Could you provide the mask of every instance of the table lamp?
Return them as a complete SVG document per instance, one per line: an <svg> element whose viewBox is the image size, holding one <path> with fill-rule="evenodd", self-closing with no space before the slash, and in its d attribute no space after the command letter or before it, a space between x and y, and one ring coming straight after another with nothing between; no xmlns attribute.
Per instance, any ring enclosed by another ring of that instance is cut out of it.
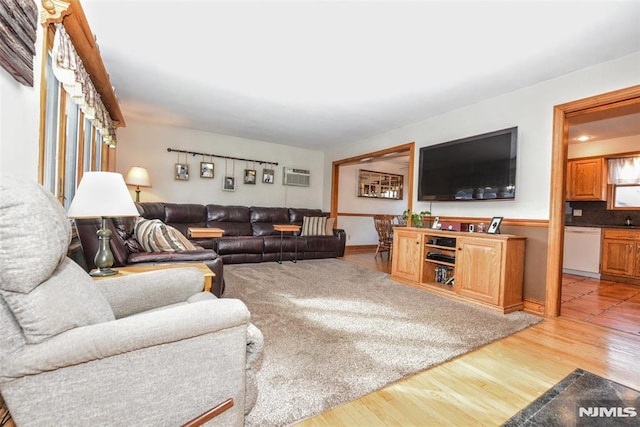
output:
<svg viewBox="0 0 640 427"><path fill-rule="evenodd" d="M92 276L108 276L116 274L117 270L112 269L114 258L110 248L110 240L111 230L107 228L106 217L135 217L140 215L131 198L122 175L118 173L108 172L85 172L77 189L66 215L71 218L101 218L101 228L97 233L99 241L99 248L94 260L97 270L91 273Z"/></svg>
<svg viewBox="0 0 640 427"><path fill-rule="evenodd" d="M148 172L145 168L137 166L132 166L128 172L125 179L126 184L136 186L136 202L140 202L140 187L151 187L150 178Z"/></svg>

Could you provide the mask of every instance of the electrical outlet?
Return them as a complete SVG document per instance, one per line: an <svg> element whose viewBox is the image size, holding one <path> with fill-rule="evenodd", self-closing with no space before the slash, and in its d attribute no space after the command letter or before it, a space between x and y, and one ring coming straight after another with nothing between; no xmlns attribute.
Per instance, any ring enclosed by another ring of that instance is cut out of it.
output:
<svg viewBox="0 0 640 427"><path fill-rule="evenodd" d="M350 234L347 234L347 240L350 240L351 237Z"/></svg>
<svg viewBox="0 0 640 427"><path fill-rule="evenodd" d="M573 211L573 215L579 217L583 216L582 215L582 209L574 209Z"/></svg>

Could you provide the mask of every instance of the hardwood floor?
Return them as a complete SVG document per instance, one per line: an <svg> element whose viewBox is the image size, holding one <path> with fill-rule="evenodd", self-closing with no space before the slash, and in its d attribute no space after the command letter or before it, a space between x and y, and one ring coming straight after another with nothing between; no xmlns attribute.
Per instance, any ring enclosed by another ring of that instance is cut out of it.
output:
<svg viewBox="0 0 640 427"><path fill-rule="evenodd" d="M640 336L640 286L569 275L564 275L562 284L561 309L561 315L631 333Z"/></svg>
<svg viewBox="0 0 640 427"><path fill-rule="evenodd" d="M354 401L302 422L298 426L432 426L441 425L462 426L471 425L495 426L503 423L578 367L633 388L640 389L640 366L637 362L637 356L640 352L640 336L565 316L545 320L539 324L450 361L388 386ZM348 251L343 260L358 264L367 266L383 271L388 261L373 260L373 251ZM610 296L611 292L605 292L602 296Z"/></svg>

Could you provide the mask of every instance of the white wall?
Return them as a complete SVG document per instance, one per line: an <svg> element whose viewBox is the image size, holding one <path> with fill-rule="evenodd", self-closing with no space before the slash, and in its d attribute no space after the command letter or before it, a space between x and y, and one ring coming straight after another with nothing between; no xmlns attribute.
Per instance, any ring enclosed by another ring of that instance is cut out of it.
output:
<svg viewBox="0 0 640 427"><path fill-rule="evenodd" d="M380 161L371 163L340 166L338 212L349 213L382 214L400 215L407 209L409 196L406 190L406 181L408 177L407 169L401 169L402 165L391 161ZM402 175L405 183L405 189L402 200L373 199L357 197L358 180L357 176L360 169L384 172ZM338 216L338 227L347 230L347 245L368 245L377 244L378 240L372 217Z"/></svg>
<svg viewBox="0 0 640 427"><path fill-rule="evenodd" d="M598 65L501 96L456 110L343 147L326 152L325 171L330 171L333 161L409 142L415 140L417 151L422 147L518 125L518 154L516 192L516 200L506 201L434 202L432 209L434 215L477 217L503 216L507 218L538 219L548 219L550 190L553 107L563 103L631 86L640 84L640 52ZM324 206L330 206L330 179L325 172ZM430 204L423 202L414 202L413 211L428 210ZM418 167L416 162L414 181L418 182ZM417 185L414 185L413 201L416 201ZM420 158L417 152L416 161Z"/></svg>
<svg viewBox="0 0 640 427"><path fill-rule="evenodd" d="M568 148L568 159L587 157L600 156L611 154L619 154L640 151L640 135L631 136L618 138L599 141L570 144Z"/></svg>
<svg viewBox="0 0 640 427"><path fill-rule="evenodd" d="M125 128L118 129L118 143L116 161L116 171L125 175L131 166L141 166L148 169L152 183L152 188L141 188L141 201L166 201L170 202L233 205L321 208L324 156L322 152L291 147L282 145L183 128L151 124L130 120ZM167 152L168 148L234 157L279 162L278 166L259 165L249 162L226 160L227 173L230 177L235 166L236 192L222 191L222 180L225 175L225 159L189 155ZM311 170L310 187L282 186L283 166ZM174 164L189 163L190 177L188 181L174 180ZM200 161L214 162L214 179L199 178ZM244 169L257 169L258 183L254 185L243 184ZM262 183L262 167L275 168L275 184Z"/></svg>
<svg viewBox="0 0 640 427"><path fill-rule="evenodd" d="M37 181L38 175L40 104L40 75L41 63L40 58L41 50L40 46L42 35L41 26L38 26L38 38L36 42L36 57L34 61L34 87L28 87L19 83L0 66L0 173L26 177Z"/></svg>

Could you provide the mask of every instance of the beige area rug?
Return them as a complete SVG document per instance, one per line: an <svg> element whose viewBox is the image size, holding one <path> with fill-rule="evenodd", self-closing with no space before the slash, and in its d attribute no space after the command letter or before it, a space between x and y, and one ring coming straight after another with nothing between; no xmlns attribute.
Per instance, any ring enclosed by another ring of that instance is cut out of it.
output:
<svg viewBox="0 0 640 427"><path fill-rule="evenodd" d="M258 375L258 401L246 420L246 426L274 426L287 425L343 404L405 377L455 357L539 322L540 318L520 312L503 315L473 305L444 298L394 282L385 274L354 265L337 259L324 259L299 262L225 265L226 297L242 299L251 311L252 321L263 333L265 341L264 357Z"/></svg>

